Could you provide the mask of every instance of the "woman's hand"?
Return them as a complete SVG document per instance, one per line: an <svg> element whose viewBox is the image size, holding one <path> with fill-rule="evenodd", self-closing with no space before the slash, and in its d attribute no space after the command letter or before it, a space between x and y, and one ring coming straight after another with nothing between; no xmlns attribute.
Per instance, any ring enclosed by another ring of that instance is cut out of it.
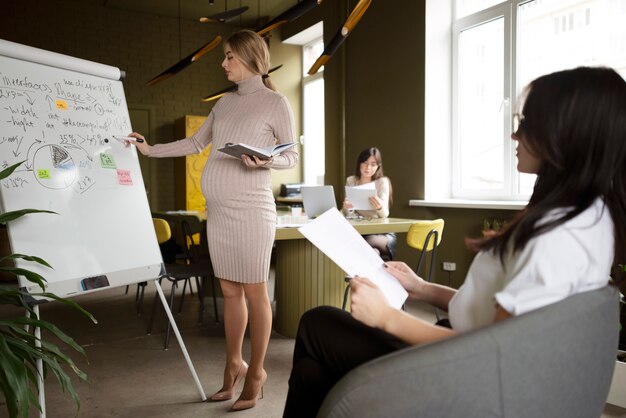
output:
<svg viewBox="0 0 626 418"><path fill-rule="evenodd" d="M346 197L343 202L343 209L348 210L353 208L354 206Z"/></svg>
<svg viewBox="0 0 626 418"><path fill-rule="evenodd" d="M413 299L419 299L423 290L423 287L427 282L420 277L404 262L390 261L385 263L385 268L390 274L396 278Z"/></svg>
<svg viewBox="0 0 626 418"><path fill-rule="evenodd" d="M258 168L263 167L271 163L272 159L271 158L266 160L261 159L256 156L251 156L244 154L242 154L242 160L245 166L249 168Z"/></svg>
<svg viewBox="0 0 626 418"><path fill-rule="evenodd" d="M354 276L349 282L351 289L351 312L353 317L363 323L371 327L381 328L382 329L394 310L388 303L383 294L377 286L368 279L357 276Z"/></svg>
<svg viewBox="0 0 626 418"><path fill-rule="evenodd" d="M369 198L369 202L375 210L380 210L383 208L382 201L381 199L376 196L370 196Z"/></svg>
<svg viewBox="0 0 626 418"><path fill-rule="evenodd" d="M127 137L136 138L142 141L127 141L126 147L127 146L131 144L135 145L136 147L142 155L147 155L149 154L149 150L151 146L148 144L144 136L136 132L132 132Z"/></svg>

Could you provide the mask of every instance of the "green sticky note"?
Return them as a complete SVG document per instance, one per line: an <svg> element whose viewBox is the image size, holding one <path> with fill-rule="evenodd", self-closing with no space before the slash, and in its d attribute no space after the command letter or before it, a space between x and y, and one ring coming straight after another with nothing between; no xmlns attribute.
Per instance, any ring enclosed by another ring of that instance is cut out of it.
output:
<svg viewBox="0 0 626 418"><path fill-rule="evenodd" d="M48 169L37 169L37 177L41 179L51 179L50 172Z"/></svg>
<svg viewBox="0 0 626 418"><path fill-rule="evenodd" d="M104 153L101 153L100 156L101 166L104 168L116 169L116 164L113 155Z"/></svg>

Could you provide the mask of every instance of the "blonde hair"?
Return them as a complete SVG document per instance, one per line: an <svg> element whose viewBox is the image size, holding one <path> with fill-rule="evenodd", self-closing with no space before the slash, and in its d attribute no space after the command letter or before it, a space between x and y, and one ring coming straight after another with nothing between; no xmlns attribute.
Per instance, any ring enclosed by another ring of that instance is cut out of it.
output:
<svg viewBox="0 0 626 418"><path fill-rule="evenodd" d="M269 49L264 39L255 32L247 29L243 29L232 34L225 43L238 58L243 65L254 74L261 75L263 80L264 85L272 90L276 91L275 87L269 78L270 58Z"/></svg>

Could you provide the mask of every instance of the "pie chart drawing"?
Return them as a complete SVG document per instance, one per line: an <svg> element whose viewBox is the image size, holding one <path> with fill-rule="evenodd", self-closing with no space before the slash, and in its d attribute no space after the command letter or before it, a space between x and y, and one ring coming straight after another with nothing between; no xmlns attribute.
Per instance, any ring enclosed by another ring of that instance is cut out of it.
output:
<svg viewBox="0 0 626 418"><path fill-rule="evenodd" d="M44 187L52 189L64 189L70 187L77 177L77 167L68 151L61 146L52 144L41 147L37 150L34 156L33 163L33 168L37 181Z"/></svg>

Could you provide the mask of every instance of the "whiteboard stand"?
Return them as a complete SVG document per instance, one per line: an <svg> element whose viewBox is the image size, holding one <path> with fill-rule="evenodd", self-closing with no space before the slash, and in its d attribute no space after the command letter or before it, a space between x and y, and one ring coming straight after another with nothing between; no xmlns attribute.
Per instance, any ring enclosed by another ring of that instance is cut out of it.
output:
<svg viewBox="0 0 626 418"><path fill-rule="evenodd" d="M177 339L191 373L193 378L200 393L202 401L206 401L207 398L197 374L190 358L188 352L181 336L177 325L172 314L162 289L157 278L154 282L161 301Z"/></svg>

